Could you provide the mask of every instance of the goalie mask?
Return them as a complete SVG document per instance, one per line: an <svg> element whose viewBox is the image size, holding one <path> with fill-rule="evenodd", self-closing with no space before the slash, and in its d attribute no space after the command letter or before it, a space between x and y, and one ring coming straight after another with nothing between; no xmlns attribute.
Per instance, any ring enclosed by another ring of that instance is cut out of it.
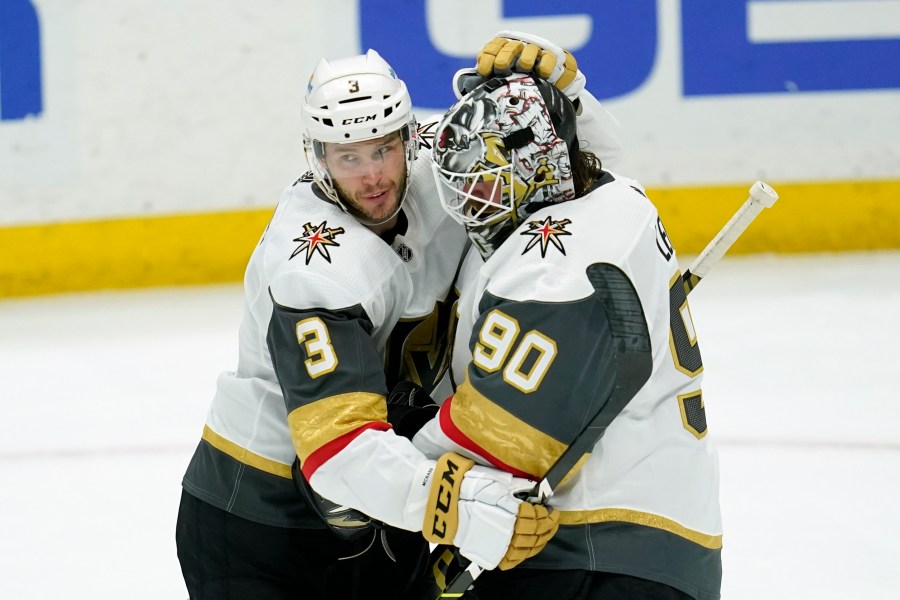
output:
<svg viewBox="0 0 900 600"><path fill-rule="evenodd" d="M411 112L411 102L405 83L399 79L388 63L373 49L365 54L332 61L321 60L311 75L301 110L301 117L304 129L303 142L306 159L315 181L327 197L366 225L377 225L387 222L398 213L408 188L410 168L417 151L416 124ZM389 175L389 184L372 184L371 190L359 192L364 198L347 191L350 185L360 186L355 180L380 167L394 169ZM397 195L396 204L378 210L375 200L379 193L388 193ZM341 154L341 159L327 160ZM341 168L334 167L339 160Z"/></svg>
<svg viewBox="0 0 900 600"><path fill-rule="evenodd" d="M448 213L464 225L470 238L486 260L530 214L548 205L576 198L570 155L576 147L574 107L565 95L543 80L524 75L515 74L508 77L490 79L469 92L450 108L436 130L432 166L442 204Z"/></svg>

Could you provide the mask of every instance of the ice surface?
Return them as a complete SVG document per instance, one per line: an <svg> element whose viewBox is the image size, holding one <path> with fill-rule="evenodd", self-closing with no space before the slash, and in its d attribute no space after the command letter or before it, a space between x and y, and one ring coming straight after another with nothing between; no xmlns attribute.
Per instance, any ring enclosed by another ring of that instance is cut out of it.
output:
<svg viewBox="0 0 900 600"><path fill-rule="evenodd" d="M710 432L719 445L725 527L723 596L726 600L787 599L900 598L900 251L835 255L727 257L691 295L691 307L705 361L704 395ZM186 599L175 551L174 528L182 474L199 437L217 373L234 367L242 296L238 285L62 295L0 301L0 599Z"/></svg>

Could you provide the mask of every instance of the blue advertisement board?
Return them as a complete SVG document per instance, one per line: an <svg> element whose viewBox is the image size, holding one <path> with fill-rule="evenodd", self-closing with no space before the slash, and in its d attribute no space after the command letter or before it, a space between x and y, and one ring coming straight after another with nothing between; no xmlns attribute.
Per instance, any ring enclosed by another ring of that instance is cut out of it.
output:
<svg viewBox="0 0 900 600"><path fill-rule="evenodd" d="M751 42L748 35L748 0L681 0L681 37L682 91L684 97L900 88L900 39L850 39L829 41ZM542 0L503 1L503 18L573 15L588 15L593 23L590 39L581 48L571 48L597 97L605 100L634 92L647 82L657 59L659 23L656 0L574 0L552 4ZM429 38L428 29L442 25L427 22L426 0L369 0L360 3L361 46L378 50L407 82L415 105L438 110L454 101L448 83L456 70L473 65L472 59L444 55Z"/></svg>
<svg viewBox="0 0 900 600"><path fill-rule="evenodd" d="M0 120L16 120L41 114L43 107L39 20L35 8L29 0L1 0L0 5Z"/></svg>
<svg viewBox="0 0 900 600"><path fill-rule="evenodd" d="M900 87L900 38L775 41L751 41L747 31L750 4L778 5L782 0L680 0L680 95L685 98L736 95L890 89ZM569 0L551 4L543 0L497 1L502 8L501 19L553 17L576 15L590 19L591 27L587 41L578 48L571 48L590 84L591 91L601 100L622 97L637 91L647 83L659 58L659 11L658 0ZM377 49L407 82L416 107L442 109L454 101L449 83L455 70L473 65L473 57L451 56L441 51L428 34L442 23L428 23L427 0L367 0L358 4L360 47ZM41 115L44 109L40 16L31 0L1 0L0 5L0 120L17 120ZM444 26L459 28L478 15L460 15L459 21Z"/></svg>

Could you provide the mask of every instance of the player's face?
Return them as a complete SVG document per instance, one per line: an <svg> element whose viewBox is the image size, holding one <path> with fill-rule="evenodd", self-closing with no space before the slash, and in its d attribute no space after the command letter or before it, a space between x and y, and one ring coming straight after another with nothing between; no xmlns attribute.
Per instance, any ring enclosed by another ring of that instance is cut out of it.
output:
<svg viewBox="0 0 900 600"><path fill-rule="evenodd" d="M342 199L356 215L377 224L397 213L405 187L407 174L406 169L405 146L399 131L376 139L344 144L325 143L325 164L338 192Z"/></svg>
<svg viewBox="0 0 900 600"><path fill-rule="evenodd" d="M471 216L476 216L483 220L488 219L501 209L502 195L502 180L494 178L489 180L479 179L473 183L468 184L462 188L463 193L468 197L465 204L465 213Z"/></svg>

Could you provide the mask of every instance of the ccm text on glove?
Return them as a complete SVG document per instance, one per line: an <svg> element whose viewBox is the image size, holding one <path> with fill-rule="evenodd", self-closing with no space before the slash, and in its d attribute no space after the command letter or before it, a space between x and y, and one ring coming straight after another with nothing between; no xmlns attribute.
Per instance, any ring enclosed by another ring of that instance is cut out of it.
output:
<svg viewBox="0 0 900 600"><path fill-rule="evenodd" d="M546 506L532 504L517 498L515 494L529 491L535 483L529 480L518 478L497 469L475 466L473 461L454 453L446 453L437 460L431 479L428 501L426 505L423 526L423 535L431 543L456 545L462 554L483 568L490 569L498 567L502 570L510 569L541 551L557 531L559 513L550 511Z"/></svg>

